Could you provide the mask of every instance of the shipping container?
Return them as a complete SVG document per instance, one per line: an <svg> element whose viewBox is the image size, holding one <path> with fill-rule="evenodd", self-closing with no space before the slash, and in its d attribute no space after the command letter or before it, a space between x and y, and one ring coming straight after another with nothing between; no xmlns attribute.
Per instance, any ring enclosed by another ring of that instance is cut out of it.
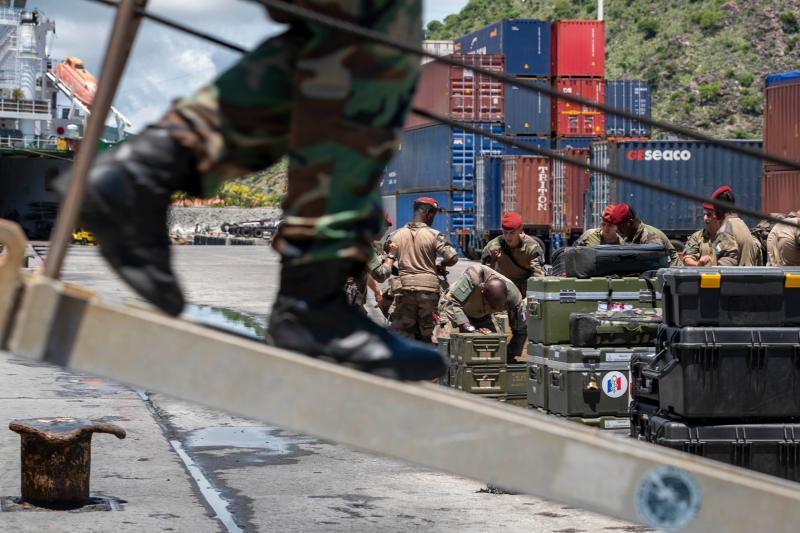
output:
<svg viewBox="0 0 800 533"><path fill-rule="evenodd" d="M464 62L466 66L456 66L433 62L423 65L421 69L419 81L411 105L438 115L462 121L489 121L502 122L504 115L504 102L505 94L503 82L496 80L476 71L472 67L479 66L490 71L503 72L504 59L502 55L453 55L452 58ZM412 129L433 124L433 120L410 113L404 125L404 129Z"/></svg>
<svg viewBox="0 0 800 533"><path fill-rule="evenodd" d="M506 55L505 72L515 76L550 77L550 49L551 39L549 22L529 19L514 19L496 22L455 40L454 45L454 52L464 54L502 54Z"/></svg>
<svg viewBox="0 0 800 533"><path fill-rule="evenodd" d="M423 50L438 56L446 56L452 54L454 51L454 45L453 41L445 40L425 40L421 42ZM434 61L432 58L422 57L421 62L423 65L428 63Z"/></svg>
<svg viewBox="0 0 800 533"><path fill-rule="evenodd" d="M767 76L765 82L764 143L765 151L770 153L800 162L800 71L794 71L785 73ZM765 161L764 166L765 171L786 170L791 170L779 164Z"/></svg>
<svg viewBox="0 0 800 533"><path fill-rule="evenodd" d="M559 160L552 160L552 195L553 231L565 234L583 231L584 223L584 198L589 186L589 173L587 169L566 163ZM559 151L562 155L588 163L589 159L589 148L569 149Z"/></svg>
<svg viewBox="0 0 800 533"><path fill-rule="evenodd" d="M585 137L594 136L602 136L605 131L604 113L589 106L576 104L560 98L554 98L552 104L552 129L556 136L581 136ZM554 81L554 89L561 93L579 97L599 103L605 103L605 82L600 79L578 78L559 78Z"/></svg>
<svg viewBox="0 0 800 533"><path fill-rule="evenodd" d="M560 20L552 23L551 34L551 76L556 77L594 77L601 78L605 77L605 30L603 21L589 20Z"/></svg>
<svg viewBox="0 0 800 533"><path fill-rule="evenodd" d="M481 234L500 228L501 220L501 210L503 157L482 157L477 162L476 168L475 215L475 227L476 233Z"/></svg>
<svg viewBox="0 0 800 533"><path fill-rule="evenodd" d="M762 203L761 208L762 212L771 213L786 213L800 211L800 171L772 171L764 173L762 184Z"/></svg>
<svg viewBox="0 0 800 533"><path fill-rule="evenodd" d="M522 216L524 227L549 228L552 223L552 204L551 160L545 157L525 156L503 158L503 194L501 207L503 212L514 211Z"/></svg>
<svg viewBox="0 0 800 533"><path fill-rule="evenodd" d="M552 140L552 147L555 149L561 150L569 148L582 149L590 148L591 144L603 140L599 137L557 137Z"/></svg>
<svg viewBox="0 0 800 533"><path fill-rule="evenodd" d="M515 142L530 146L534 148L549 149L551 144L551 139L549 137L523 136L518 136L514 137L507 137ZM516 155L540 155L533 152L512 146L508 145L504 145L503 155L515 156Z"/></svg>
<svg viewBox="0 0 800 533"><path fill-rule="evenodd" d="M623 143L603 142L592 144L591 161L594 165L629 174L686 191L709 196L721 185L729 185L734 191L737 204L753 209L761 209L761 163L758 159L733 152L712 144L698 141L640 141ZM591 219L587 221L587 227L599 226L601 214L607 204L625 202L632 206L644 222L657 227L672 237L686 236L703 227L703 209L700 203L611 178L603 174L592 172L590 180ZM759 150L763 144L759 141L731 141L746 147ZM757 221L745 219L750 225Z"/></svg>
<svg viewBox="0 0 800 533"><path fill-rule="evenodd" d="M506 133L510 135L549 135L551 128L551 100L549 95L516 85L505 84L505 115ZM521 79L522 81L535 85L549 87L550 83L548 79Z"/></svg>
<svg viewBox="0 0 800 533"><path fill-rule="evenodd" d="M605 104L647 118L651 118L651 93L649 83L641 80L605 80ZM606 113L605 118L605 132L607 137L649 137L651 132L650 126L637 121L612 114Z"/></svg>
<svg viewBox="0 0 800 533"><path fill-rule="evenodd" d="M396 173L393 186L395 190L401 193L431 190L460 189L474 190L474 163L476 157L502 154L505 148L503 144L480 135L444 125L435 125L402 132L398 153L386 169ZM490 132L497 135L503 135L503 125L495 123L472 123L473 126ZM385 183L392 179L384 171ZM384 189L385 193L392 192Z"/></svg>
<svg viewBox="0 0 800 533"><path fill-rule="evenodd" d="M382 195L382 201L384 210L391 220L393 225L390 231L394 230L398 227L397 212L397 196L393 194L391 195Z"/></svg>

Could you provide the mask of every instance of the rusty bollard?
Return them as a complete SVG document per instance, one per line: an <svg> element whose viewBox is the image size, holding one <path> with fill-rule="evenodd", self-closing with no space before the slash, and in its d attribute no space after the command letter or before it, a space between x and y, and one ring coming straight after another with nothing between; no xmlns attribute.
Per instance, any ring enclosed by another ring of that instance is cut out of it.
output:
<svg viewBox="0 0 800 533"><path fill-rule="evenodd" d="M9 429L21 435L21 501L42 507L79 507L90 502L91 439L93 433L110 433L121 439L125 438L126 432L120 427L110 424L72 418L49 418L43 419L14 420L9 425Z"/></svg>

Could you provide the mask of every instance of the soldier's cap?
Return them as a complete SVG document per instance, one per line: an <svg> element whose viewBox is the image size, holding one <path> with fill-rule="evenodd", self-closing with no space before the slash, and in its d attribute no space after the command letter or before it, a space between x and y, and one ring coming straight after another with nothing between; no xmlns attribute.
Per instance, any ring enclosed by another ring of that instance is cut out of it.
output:
<svg viewBox="0 0 800 533"><path fill-rule="evenodd" d="M632 218L632 211L628 205L624 203L613 205L613 207L607 217L604 211L603 219L608 223L616 225L619 225Z"/></svg>
<svg viewBox="0 0 800 533"><path fill-rule="evenodd" d="M727 192L732 192L731 186L730 188L728 185L719 187L712 195L711 198L716 199L720 197L723 194ZM708 203L704 203L702 208L709 210L715 210L715 205Z"/></svg>
<svg viewBox="0 0 800 533"><path fill-rule="evenodd" d="M439 204L435 199L428 197L418 197L414 202L415 208L417 204L425 204L430 206L434 208L437 212L442 213L444 212L444 209L440 208Z"/></svg>
<svg viewBox="0 0 800 533"><path fill-rule="evenodd" d="M608 204L604 210L601 218L605 222L611 224L610 219L611 219L611 215L613 211L616 206L616 204Z"/></svg>
<svg viewBox="0 0 800 533"><path fill-rule="evenodd" d="M523 219L518 213L514 212L508 212L503 215L501 225L503 230L515 230L521 228L523 224Z"/></svg>
<svg viewBox="0 0 800 533"><path fill-rule="evenodd" d="M384 211L384 216L386 224L389 227L393 226L393 223L387 211Z"/></svg>

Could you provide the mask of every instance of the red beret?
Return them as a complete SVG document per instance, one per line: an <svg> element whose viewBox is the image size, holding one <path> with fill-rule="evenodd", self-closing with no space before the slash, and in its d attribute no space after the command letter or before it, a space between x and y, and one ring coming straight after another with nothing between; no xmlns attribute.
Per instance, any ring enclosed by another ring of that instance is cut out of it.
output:
<svg viewBox="0 0 800 533"><path fill-rule="evenodd" d="M393 226L393 223L388 213L389 212L384 211L384 214L386 225L390 227Z"/></svg>
<svg viewBox="0 0 800 533"><path fill-rule="evenodd" d="M435 208L435 209L439 209L439 205L437 201L435 199L428 197L420 197L415 200L414 204L427 204Z"/></svg>
<svg viewBox="0 0 800 533"><path fill-rule="evenodd" d="M523 223L522 216L515 212L508 212L503 215L501 225L503 230L514 230L522 227Z"/></svg>
<svg viewBox="0 0 800 533"><path fill-rule="evenodd" d="M608 207L612 208L604 211L603 218L604 221L611 224L618 225L626 221L630 215L630 209L628 205L624 203L613 205Z"/></svg>
<svg viewBox="0 0 800 533"><path fill-rule="evenodd" d="M604 210L602 216L602 220L608 223L612 223L610 221L613 211L616 206L616 204L608 204Z"/></svg>
<svg viewBox="0 0 800 533"><path fill-rule="evenodd" d="M728 186L721 186L712 194L711 199L717 199L723 194L727 192L732 192L732 189ZM715 210L715 205L708 203L704 203L702 208L709 210Z"/></svg>

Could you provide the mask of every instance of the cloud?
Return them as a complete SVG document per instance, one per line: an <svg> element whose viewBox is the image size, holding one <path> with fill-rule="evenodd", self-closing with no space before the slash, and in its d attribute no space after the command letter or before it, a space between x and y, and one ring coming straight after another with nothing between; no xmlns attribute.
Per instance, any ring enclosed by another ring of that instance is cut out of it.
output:
<svg viewBox="0 0 800 533"><path fill-rule="evenodd" d="M149 21L143 21L115 101L115 106L133 122L135 131L159 117L176 97L189 95L235 63L240 55ZM285 27L270 21L264 7L252 1L234 0L150 0L147 9L151 12L218 36L246 47L252 47L280 31ZM51 48L51 56L60 60L69 55L81 57L89 70L99 77L105 48L113 22L114 12L112 8L84 0L28 0L28 7L39 9L56 23L56 35ZM463 7L467 0L438 0L425 2L425 19L440 18Z"/></svg>

